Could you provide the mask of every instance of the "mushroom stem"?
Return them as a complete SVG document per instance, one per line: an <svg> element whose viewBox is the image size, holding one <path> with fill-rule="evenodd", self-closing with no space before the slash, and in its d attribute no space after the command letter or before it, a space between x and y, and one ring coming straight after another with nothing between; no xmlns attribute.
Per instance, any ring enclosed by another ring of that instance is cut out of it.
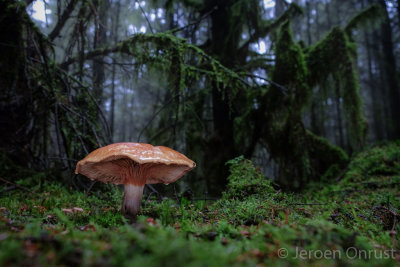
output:
<svg viewBox="0 0 400 267"><path fill-rule="evenodd" d="M136 214L139 212L142 200L143 191L144 185L125 184L124 187L124 195L122 205L122 213L126 218L132 220L130 221L135 221L136 219Z"/></svg>

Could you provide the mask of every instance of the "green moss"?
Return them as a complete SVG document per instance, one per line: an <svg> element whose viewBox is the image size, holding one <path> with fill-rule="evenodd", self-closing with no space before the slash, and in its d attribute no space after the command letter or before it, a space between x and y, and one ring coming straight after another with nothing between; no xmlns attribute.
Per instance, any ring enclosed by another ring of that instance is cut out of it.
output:
<svg viewBox="0 0 400 267"><path fill-rule="evenodd" d="M273 76L273 81L284 86L289 90L288 95L288 100L292 102L290 108L294 110L291 112L301 112L303 107L307 104L310 91L307 82L307 71L305 59L302 48L296 43L293 40L292 32L290 28L290 23L286 22L281 26L275 51L276 53L276 61Z"/></svg>
<svg viewBox="0 0 400 267"><path fill-rule="evenodd" d="M326 95L328 91L335 88L326 84L327 77L331 74L335 82L340 87L338 97L342 98L346 124L348 135L349 151L358 151L364 146L367 130L367 125L366 120L362 112L362 102L361 98L358 78L356 68L356 48L354 43L350 41L344 30L339 27L334 27L324 38L309 49L306 59L310 75L309 78L309 84L313 87L317 85L321 86L320 94L324 93Z"/></svg>
<svg viewBox="0 0 400 267"><path fill-rule="evenodd" d="M344 150L337 146L333 145L326 139L315 135L309 131L307 131L307 136L310 154L310 160L312 161L318 159L313 165L315 169L319 176L322 176L321 180L336 178L343 170L347 164L349 160L348 156Z"/></svg>
<svg viewBox="0 0 400 267"><path fill-rule="evenodd" d="M230 186L223 198L215 202L209 200L193 201L182 199L168 198L160 202L144 197L142 204L143 208L136 224L129 226L120 214L121 192L117 190L107 193L93 190L90 195L72 190L56 183L46 183L32 194L18 189L0 194L0 266L24 266L31 265L57 266L61 265L86 266L130 266L134 265L165 266L254 266L258 265L275 266L349 266L396 266L396 259L378 257L384 253L399 249L400 236L392 234L392 230L399 232L400 228L393 214L399 214L400 204L398 167L400 142L378 145L358 155L351 164L346 177L362 166L371 182L391 182L377 187L347 178L339 182L328 181L316 184L300 194L290 194L275 192L253 164L241 156L228 162L231 170ZM80 207L84 212L63 214L62 209ZM335 253L336 257L321 257L318 251ZM362 253L373 253L371 257L360 254L350 254L356 251ZM288 254L284 257L278 253L286 248ZM299 250L307 254L305 258L299 257ZM380 166L382 157L385 157L384 167ZM388 172L385 168L394 168L395 172Z"/></svg>
<svg viewBox="0 0 400 267"><path fill-rule="evenodd" d="M384 176L389 175L400 176L400 141L389 143L382 143L382 144L368 149L358 154L354 159L349 166L349 170L345 176L344 180L348 182L362 182L370 179L370 177L379 176Z"/></svg>
<svg viewBox="0 0 400 267"><path fill-rule="evenodd" d="M0 150L0 177L10 182L15 183L22 186L26 186L30 188L33 187L37 187L41 185L46 179L47 173L43 172L38 172L28 168L19 165L10 159L4 151ZM0 184L4 183L4 181L0 181ZM7 183L4 184L7 185Z"/></svg>
<svg viewBox="0 0 400 267"><path fill-rule="evenodd" d="M228 183L226 189L223 193L222 199L227 200L235 199L242 200L251 197L266 199L274 190L271 184L270 180L266 179L261 172L261 170L256 168L251 161L246 159L242 156L236 158L231 160L226 163L229 167L230 174L228 177Z"/></svg>
<svg viewBox="0 0 400 267"><path fill-rule="evenodd" d="M284 23L280 30L276 46L276 64L272 75L275 82L284 86L287 90L284 95L275 85L268 91L266 99L267 104L268 130L264 139L268 145L271 156L279 166L278 182L288 188L303 188L309 181L319 180L324 173L328 171L330 176L338 174L340 168L344 167L348 159L346 153L341 149L331 144L326 140L316 136L304 128L302 113L312 97L310 88L315 85L311 82L317 70L308 70L309 63L300 45L294 42L289 23ZM312 60L320 61L319 52L313 52L317 58ZM319 51L324 48L318 44L315 49Z"/></svg>

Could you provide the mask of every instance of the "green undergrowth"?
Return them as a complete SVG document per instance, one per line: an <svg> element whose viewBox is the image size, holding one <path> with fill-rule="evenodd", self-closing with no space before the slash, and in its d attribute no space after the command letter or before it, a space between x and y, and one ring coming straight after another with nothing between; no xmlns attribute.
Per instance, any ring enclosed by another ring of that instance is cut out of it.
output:
<svg viewBox="0 0 400 267"><path fill-rule="evenodd" d="M116 188L108 192L78 192L61 184L50 182L44 177L41 184L35 184L33 179L26 179L15 188L5 185L0 188L0 266L193 266L348 266L397 266L400 261L399 247L400 217L400 169L399 142L377 145L354 157L347 170L329 182L312 184L303 193L291 194L274 190L271 184L251 162L241 157L229 161L230 172L227 189L218 201L201 200L197 201L173 196L161 200L143 197L142 210L136 223L130 225L120 214L122 192Z"/></svg>
<svg viewBox="0 0 400 267"><path fill-rule="evenodd" d="M244 200L249 197L253 197L264 198L268 195L275 191L271 185L271 181L266 179L265 178L260 169L255 167L251 161L246 159L242 156L236 158L231 160L226 163L229 167L230 174L228 178L228 183L227 188L222 197L223 200Z"/></svg>

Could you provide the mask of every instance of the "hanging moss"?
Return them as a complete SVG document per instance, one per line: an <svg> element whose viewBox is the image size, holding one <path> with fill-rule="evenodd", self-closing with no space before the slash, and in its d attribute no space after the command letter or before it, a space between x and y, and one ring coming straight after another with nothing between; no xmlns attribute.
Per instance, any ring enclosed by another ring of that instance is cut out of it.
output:
<svg viewBox="0 0 400 267"><path fill-rule="evenodd" d="M273 81L287 88L286 94L281 93L276 86L272 86L266 97L267 105L268 127L264 139L267 144L272 157L279 166L279 182L289 188L298 188L303 186L309 181L319 179L327 171L334 174L347 163L348 158L346 153L338 147L331 144L326 140L316 136L305 129L302 120L302 112L304 108L309 102L311 97L310 91L310 77L313 78L313 73L307 69L306 59L301 46L293 41L289 23L284 23L280 29L276 46L276 62L274 70L272 74ZM324 73L329 73L328 69Z"/></svg>
<svg viewBox="0 0 400 267"><path fill-rule="evenodd" d="M292 103L291 108L294 108L293 112L301 112L303 108L308 101L310 92L307 82L307 77L308 75L304 55L301 46L295 42L294 43L289 21L282 25L275 51L276 55L276 62L273 74L273 80L277 83L284 86L289 90L288 95Z"/></svg>
<svg viewBox="0 0 400 267"><path fill-rule="evenodd" d="M310 88L320 85L322 92L336 87L330 86L326 87L327 77L332 77L335 83L341 87L339 91L343 107L350 151L357 151L361 148L365 140L367 125L362 112L362 103L359 91L359 84L355 66L356 50L355 44L350 41L344 30L339 27L335 27L318 43L307 49L303 48L294 42L291 33L289 23L284 23L280 29L276 46L276 63L272 75L273 81L284 86L288 89L285 96L278 91L276 86L272 86L268 93L267 102L269 122L267 132L264 139L268 144L271 155L279 166L279 178L284 185L295 187L300 187L302 183L319 178L327 173L324 177L333 177L338 174L339 170L344 167L348 160L346 153L339 148L305 130L302 121L302 110L311 101Z"/></svg>
<svg viewBox="0 0 400 267"><path fill-rule="evenodd" d="M184 39L175 36L169 33L158 33L154 34L135 34L135 36L121 42L114 48L109 49L109 52L118 52L128 54L134 58L137 68L144 65L156 67L166 71L170 74L169 81L171 88L178 88L182 93L186 82L184 77L195 77L199 78L200 75L210 77L209 81L215 81L224 96L224 88L230 88L232 96L235 96L240 89L248 86L237 73L222 65L219 61L208 55L204 51L198 47L189 43Z"/></svg>
<svg viewBox="0 0 400 267"><path fill-rule="evenodd" d="M272 75L273 81L287 88L286 94L284 96L278 87L272 86L267 98L267 102L269 121L269 125L265 139L267 143L272 157L276 160L279 165L279 179L286 186L298 188L309 179L312 177L313 170L313 166L311 166L307 149L305 130L302 123L302 110L309 98L309 88L307 84L307 71L303 53L301 47L296 43L293 40L289 22L285 22L280 29L276 46L276 61L274 70Z"/></svg>
<svg viewBox="0 0 400 267"><path fill-rule="evenodd" d="M335 81L341 87L340 96L343 100L343 106L348 133L348 138L351 151L357 151L361 149L365 141L367 127L366 120L362 112L362 102L359 90L359 84L356 72L356 48L354 43L350 42L345 32L339 27L334 27L322 40L310 48L306 58L308 68L310 73L309 80L310 86L324 85L328 76L332 73ZM325 87L326 90L333 87Z"/></svg>

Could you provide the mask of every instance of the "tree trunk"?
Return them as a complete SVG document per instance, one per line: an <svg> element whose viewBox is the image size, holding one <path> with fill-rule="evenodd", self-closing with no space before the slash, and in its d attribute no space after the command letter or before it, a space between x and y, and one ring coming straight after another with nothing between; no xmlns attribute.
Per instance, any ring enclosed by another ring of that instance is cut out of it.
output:
<svg viewBox="0 0 400 267"><path fill-rule="evenodd" d="M375 88L378 99L380 103L379 104L381 109L382 121L384 132L384 138L388 138L389 132L390 107L388 104L388 98L389 100L387 82L385 79L385 70L381 51L382 51L381 45L377 42L373 42L372 45L373 58L374 58L376 62L377 76L377 83ZM372 34L372 40L381 40L381 35L375 30Z"/></svg>
<svg viewBox="0 0 400 267"><path fill-rule="evenodd" d="M110 123L111 141L113 141L114 135L114 130L115 110L115 84L116 66L116 62L114 57L113 59L112 70L111 77L112 75L111 94L110 117ZM112 31L113 38L113 42L116 43L118 42L119 19L120 13L120 3L118 2L116 3L117 7L115 20L113 20L113 33Z"/></svg>
<svg viewBox="0 0 400 267"><path fill-rule="evenodd" d="M389 16L386 8L386 4L384 0L379 0L379 3L382 7L384 11L385 16L385 20L382 24L381 29L382 35L382 39L381 39L383 51L384 63L384 67L386 78L389 88L389 101L391 113L391 126L389 138L394 139L400 138L400 95L398 83L396 76L396 63L394 54L393 50L392 29Z"/></svg>
<svg viewBox="0 0 400 267"><path fill-rule="evenodd" d="M370 39L367 33L364 31L364 37L367 56L368 79L368 84L370 88L371 100L372 104L373 126L375 136L374 140L381 140L383 137L383 128L381 110L381 105L379 100L383 96L379 96L379 89L376 84L375 80L376 78L373 72L372 67L372 61L371 48Z"/></svg>
<svg viewBox="0 0 400 267"><path fill-rule="evenodd" d="M335 77L334 76L335 96L335 102L336 114L336 125L338 130L339 138L339 146L343 148L345 146L344 141L343 125L342 112L342 108L340 98L341 100L340 84L339 79L341 78Z"/></svg>
<svg viewBox="0 0 400 267"><path fill-rule="evenodd" d="M93 45L93 49L94 49L107 45L107 32L108 12L110 5L109 0L103 0L99 6L98 13L94 15L96 16L95 23L96 21L95 29L95 33ZM99 57L93 60L93 92L99 104L101 105L103 101L103 84L105 77L105 72L104 68L103 57Z"/></svg>
<svg viewBox="0 0 400 267"><path fill-rule="evenodd" d="M32 145L33 131L41 126L35 125L34 101L33 99L34 93L38 94L37 90L33 91L37 84L37 80L29 79L26 63L26 56L36 61L40 56L35 51L33 43L25 39L28 31L25 26L23 16L27 14L11 0L4 0L0 2L1 17L0 30L1 41L0 58L0 152L4 151L9 156L19 164L23 166L28 166L32 161ZM47 112L43 114L39 114L37 124L41 124L40 118L46 116ZM44 100L45 96L41 96Z"/></svg>
<svg viewBox="0 0 400 267"><path fill-rule="evenodd" d="M208 192L213 195L220 194L221 190L226 184L226 178L228 175L228 169L221 165L228 160L236 156L234 141L234 119L235 115L230 105L231 97L230 88L223 88L222 84L215 81L211 92L212 98L213 132L207 142L207 148L205 149L204 162L210 162L211 164L205 172L205 178L207 182ZM241 34L241 31L231 25L232 15L229 9L234 1L221 1L221 3L217 3L218 7L211 15L211 24L212 22L211 34L212 42L209 48L209 53L222 62L227 67L232 69L235 65L235 61ZM217 4L213 1L211 1L207 4L212 8ZM229 34L226 33L229 28Z"/></svg>
<svg viewBox="0 0 400 267"><path fill-rule="evenodd" d="M307 26L306 30L307 36L308 45L309 47L312 43L311 26L311 12L310 1L307 1L306 4L306 12Z"/></svg>

